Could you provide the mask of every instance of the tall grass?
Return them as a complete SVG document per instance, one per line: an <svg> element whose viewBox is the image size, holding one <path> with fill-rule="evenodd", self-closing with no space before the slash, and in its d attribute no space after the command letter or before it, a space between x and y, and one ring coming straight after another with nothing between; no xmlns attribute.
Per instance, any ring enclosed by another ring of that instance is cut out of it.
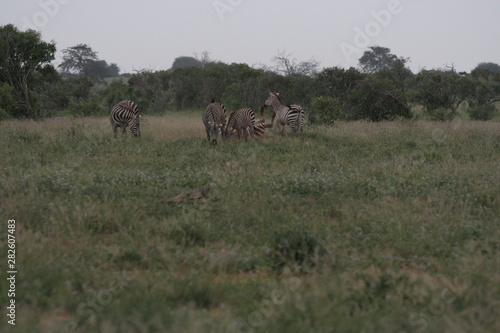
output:
<svg viewBox="0 0 500 333"><path fill-rule="evenodd" d="M18 320L15 331L2 319L0 331L47 332L498 332L499 328L500 275L498 270L500 205L500 123L461 121L438 123L424 121L379 123L353 122L307 129L304 140L271 132L262 139L245 142L230 141L214 145L208 144L199 113L170 113L163 117L144 117L141 121L142 138L114 137L107 118L56 118L37 122L11 120L0 123L1 185L0 214L4 220L16 218L19 276L17 287ZM207 200L190 199L190 194L205 186L212 187ZM1 304L7 304L4 280L0 297ZM170 201L182 193L187 193L185 200Z"/></svg>

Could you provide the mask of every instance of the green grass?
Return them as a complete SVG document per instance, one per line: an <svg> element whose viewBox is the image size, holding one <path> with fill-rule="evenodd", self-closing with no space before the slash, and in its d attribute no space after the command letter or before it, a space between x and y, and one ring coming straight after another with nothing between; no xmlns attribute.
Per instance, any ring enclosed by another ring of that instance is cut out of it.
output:
<svg viewBox="0 0 500 333"><path fill-rule="evenodd" d="M16 219L18 279L16 288L17 324L14 330L4 317L0 323L1 332L405 332L498 332L499 324L500 275L498 265L500 234L500 123L461 121L437 123L423 121L379 123L356 122L306 128L305 140L269 133L264 139L208 144L199 113L170 113L164 117L145 117L141 121L142 138L114 138L107 118L56 118L37 122L11 120L0 123L1 172L0 177L0 215L3 220ZM208 185L212 187L208 200L168 201L182 193L190 193ZM7 305L6 282L3 278L0 304ZM6 241L3 235L0 246L6 254Z"/></svg>

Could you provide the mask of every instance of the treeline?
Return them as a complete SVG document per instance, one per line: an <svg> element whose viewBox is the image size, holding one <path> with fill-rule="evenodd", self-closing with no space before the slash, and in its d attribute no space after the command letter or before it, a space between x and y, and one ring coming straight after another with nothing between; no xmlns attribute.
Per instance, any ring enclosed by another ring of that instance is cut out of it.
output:
<svg viewBox="0 0 500 333"><path fill-rule="evenodd" d="M482 63L469 73L457 73L453 67L443 69L423 70L415 74L407 66L409 59L391 54L388 48L372 47L360 58L359 69L335 67L320 69L316 61L298 62L283 53L273 59L277 65L272 68L254 68L244 64L228 64L210 60L206 53L202 58L178 57L170 69L163 71L142 70L132 75L119 75L119 66L98 59L97 54L83 43L63 51L65 58L57 71L50 63L54 58L55 44L41 41L40 34L34 31L20 32L12 25L0 27L0 119L9 117L26 118L38 118L69 114L83 116L107 115L111 106L120 100L129 99L136 101L144 114L162 114L168 110L202 109L213 99L223 102L231 110L242 107L260 108L269 91L281 91L286 103L300 104L306 109L310 122L330 124L337 120L361 120L378 121L417 117L435 120L452 120L462 109L471 119L490 120L499 113L495 105L500 99L500 66L492 63ZM422 111L415 115L415 108Z"/></svg>

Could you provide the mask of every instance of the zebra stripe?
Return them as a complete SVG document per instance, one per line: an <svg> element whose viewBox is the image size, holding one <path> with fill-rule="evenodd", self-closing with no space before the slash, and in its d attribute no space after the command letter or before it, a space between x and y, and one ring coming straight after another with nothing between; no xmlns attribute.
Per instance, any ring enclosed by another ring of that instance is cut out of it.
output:
<svg viewBox="0 0 500 333"><path fill-rule="evenodd" d="M265 123L265 119L263 118L261 119L256 119L254 125L254 133L255 137L261 137L265 135L265 132L267 128L272 128L272 123ZM230 137L234 134L234 129L232 133L227 136L231 136Z"/></svg>
<svg viewBox="0 0 500 333"><path fill-rule="evenodd" d="M305 112L301 106L295 104L289 105L285 105L281 100L279 92L274 93L269 91L269 97L265 100L264 106L272 106L274 111L271 124L274 124L275 122L279 125L280 129L280 133L283 137L285 129L285 126L288 125L291 127L294 137L298 130L303 137L303 129L305 114Z"/></svg>
<svg viewBox="0 0 500 333"><path fill-rule="evenodd" d="M225 106L221 103L217 103L212 99L212 103L207 106L203 114L202 118L206 131L208 141L210 141L213 143L217 143L217 139L220 132L222 138L224 136L224 131L226 124L226 110Z"/></svg>
<svg viewBox="0 0 500 333"><path fill-rule="evenodd" d="M264 135L267 128L271 128L272 127L272 123L265 123L265 119L261 118L263 119L259 119L255 120L254 131L255 136L260 137Z"/></svg>
<svg viewBox="0 0 500 333"><path fill-rule="evenodd" d="M138 137L141 135L140 130L139 116L140 118L138 107L133 101L129 100L125 100L116 104L111 110L110 116L110 120L115 137L116 137L117 133L117 128L120 127L122 128L122 133L125 134L126 132L126 126L130 127L130 131L134 137Z"/></svg>
<svg viewBox="0 0 500 333"><path fill-rule="evenodd" d="M230 115L226 129L225 134L225 139L229 138L232 133L234 129L236 130L238 135L238 139L242 138L241 137L241 132L244 132L245 142L248 138L247 128L249 128L251 137L254 138L255 114L251 108L244 108L235 111Z"/></svg>

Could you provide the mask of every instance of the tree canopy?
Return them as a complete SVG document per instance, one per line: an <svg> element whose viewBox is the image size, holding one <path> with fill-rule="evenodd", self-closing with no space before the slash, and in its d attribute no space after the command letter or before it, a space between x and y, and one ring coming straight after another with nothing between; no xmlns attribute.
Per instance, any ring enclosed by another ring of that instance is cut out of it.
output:
<svg viewBox="0 0 500 333"><path fill-rule="evenodd" d="M385 69L388 69L392 67L394 63L398 58L396 55L390 53L391 51L389 48L377 46L368 47L370 50L365 51L363 55L359 60L359 65L362 71L366 73L375 73Z"/></svg>
<svg viewBox="0 0 500 333"><path fill-rule="evenodd" d="M115 64L108 65L107 61L98 59L97 52L93 51L91 47L85 44L78 44L78 45L62 50L63 54L63 62L58 66L61 70L63 74L73 74L79 76L85 76L94 82L98 82L107 77L119 76L119 67Z"/></svg>
<svg viewBox="0 0 500 333"><path fill-rule="evenodd" d="M37 117L37 111L33 106L35 102L32 93L38 75L43 75L54 70L50 63L54 58L56 47L54 42L49 43L42 41L40 33L33 30L28 30L22 33L14 25L7 25L0 28L0 84L3 84L2 91L10 90L12 95L12 100L8 102L0 101L0 109L6 107L8 112L19 117Z"/></svg>
<svg viewBox="0 0 500 333"><path fill-rule="evenodd" d="M138 103L144 113L162 114L167 110L203 109L213 99L223 102L230 109L249 107L259 110L269 91L281 91L285 103L302 105L306 110L311 123L330 124L337 120L360 120L380 121L414 117L438 120L450 120L459 113L472 119L487 120L496 117L500 93L500 66L494 63L481 63L470 73L457 73L454 68L423 70L415 74L408 67L409 59L396 56L388 47L372 46L361 57L357 68L331 67L320 69L319 63L313 59L302 61L293 58L291 54L281 51L272 59L274 66L252 66L242 63L226 63L211 60L207 51L198 56L178 56L168 70L155 71L142 69L133 74L120 75L118 65L99 59L96 51L86 44L79 44L63 50L63 60L57 72L51 64L56 50L54 42L44 42L38 32L31 30L21 32L11 25L0 27L0 119L11 116L32 118L63 114L88 115L105 115L118 100L132 99Z"/></svg>

